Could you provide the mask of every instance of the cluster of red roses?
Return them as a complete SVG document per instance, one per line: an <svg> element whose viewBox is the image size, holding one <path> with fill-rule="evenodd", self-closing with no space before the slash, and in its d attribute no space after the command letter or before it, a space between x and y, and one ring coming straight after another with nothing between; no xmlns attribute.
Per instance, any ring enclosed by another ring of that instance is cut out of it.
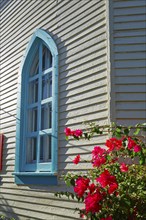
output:
<svg viewBox="0 0 146 220"><path fill-rule="evenodd" d="M124 149L123 143L123 139L121 140L119 140L115 138L111 138L107 140L105 145L109 149L104 149L98 146L95 146L92 152L92 161L93 167L100 167L101 165L106 163L107 159L106 159L108 154L113 151L117 151L123 149ZM132 151L132 150L136 153L140 152L141 150L141 146L136 143L131 137L128 137L127 140L127 146L128 150ZM74 158L73 162L74 164L78 164L79 163L81 159L80 155L78 155ZM125 172L128 171L128 167L123 163L122 165L121 163L121 171ZM114 162L118 159L116 158L112 161ZM81 133L83 132L80 129Z"/></svg>
<svg viewBox="0 0 146 220"><path fill-rule="evenodd" d="M106 196L106 193L101 189L107 187L109 187L108 190L109 194L112 194L118 187L118 185L115 176L111 175L108 170L106 170L98 177L100 178L96 178L96 182L101 184L100 185L100 186L93 183L90 184L90 179L85 177L80 177L76 180L75 184L74 191L77 195L80 198L84 197L86 199L84 200L85 206L85 213L90 213L88 212L95 213L100 211L102 207L100 203ZM104 219L109 219L109 217ZM112 219L111 215L110 218L111 219ZM82 216L83 218L83 215Z"/></svg>
<svg viewBox="0 0 146 220"><path fill-rule="evenodd" d="M85 209L85 213L89 213L89 212L93 213L97 213L97 212L102 209L101 202L106 196L106 192L102 189L107 189L108 194L113 194L118 188L118 184L115 176L110 174L110 173L106 168L99 176L99 177L95 179L96 183L90 183L90 179L85 177L78 177L75 182L74 191L77 195L80 198L84 197ZM106 162L107 150L103 149L98 146L96 146L92 152L92 161L94 168L95 166L99 167L100 166ZM122 172L124 172L128 171L128 167L123 163L120 167ZM80 159L80 155L77 155L73 162L77 164L78 163ZM105 218L105 220L112 219L111 215L110 217ZM83 217L83 216L84 215L80 216Z"/></svg>
<svg viewBox="0 0 146 220"><path fill-rule="evenodd" d="M92 213L98 213L102 208L102 200L104 200L107 194L111 195L113 193L118 196L118 182L115 176L110 173L108 169L104 169L97 178L94 179L93 183L89 178L85 177L79 176L75 181L74 191L79 198L83 198L84 204L85 204L85 208L81 214L81 218L82 216L83 218L84 214ZM137 144L135 140L134 140L130 137L124 137L123 139L111 138L106 141L106 149L104 149L98 146L95 146L92 152L92 157L91 162L94 168L99 167L109 162L112 163L118 162L118 158L111 157L109 161L109 155L112 155L112 152L117 151L119 151L125 148L130 151L137 153L141 151L141 146ZM70 128L66 128L65 131L65 135L68 136L78 137L82 137L83 134L82 130L76 129L78 130L71 130ZM129 166L124 163L118 164L119 168L119 172L128 172L128 167ZM78 164L79 163L81 159L80 155L78 155L74 158L73 162L74 164ZM105 218L101 218L101 220L112 220L112 216L109 216ZM126 143L125 145L123 144Z"/></svg>
<svg viewBox="0 0 146 220"><path fill-rule="evenodd" d="M106 146L108 147L109 151L117 150L121 150L119 149L123 148L123 140L126 138L124 137L123 136L122 140L120 140L115 138L111 138L106 141ZM130 137L129 137L125 140L127 140L127 148L130 150L134 150L132 151L137 152L141 151L141 146L140 146Z"/></svg>
<svg viewBox="0 0 146 220"><path fill-rule="evenodd" d="M106 150L98 146L94 147L94 148L92 152L92 161L93 167L98 167L105 163L106 162L106 158L107 152Z"/></svg>
<svg viewBox="0 0 146 220"><path fill-rule="evenodd" d="M65 131L65 135L68 137L69 136L77 137L81 137L83 133L82 130L78 129L74 130L71 130L71 129L67 127L66 129L65 127L64 133Z"/></svg>

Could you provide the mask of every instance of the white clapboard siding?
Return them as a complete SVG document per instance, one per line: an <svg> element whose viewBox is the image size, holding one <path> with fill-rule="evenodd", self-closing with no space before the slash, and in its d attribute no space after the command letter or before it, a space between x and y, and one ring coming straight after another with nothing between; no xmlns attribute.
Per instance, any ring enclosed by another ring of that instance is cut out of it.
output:
<svg viewBox="0 0 146 220"><path fill-rule="evenodd" d="M59 55L59 132L59 149L58 157L59 177L63 172L72 171L76 172L86 170L91 168L91 164L82 163L74 167L72 161L76 154L81 154L81 158L90 159L90 153L93 149L95 145L101 145L103 148L106 139L106 135L98 136L89 141L81 141L81 143L73 140L66 141L64 135L64 130L65 126L69 126L73 129L80 128L85 129L83 122L88 121L88 122L95 121L100 125L109 123L109 114L108 109L109 105L108 86L108 64L107 21L106 14L107 16L106 0L78 0L74 1L66 0L51 0L47 1L25 0L20 1L14 0L3 0L1 6L1 33L0 56L0 131L5 134L3 157L3 169L0 174L1 179L0 192L0 213L20 220L70 220L79 219L78 212L74 212L74 207L83 207L75 201L68 201L66 198L60 199L54 197L54 192L67 190L65 184L59 179L59 186L17 186L14 182L14 176L11 174L14 172L15 158L16 132L17 92L18 74L22 58L31 36L37 28L42 28L48 31L57 44ZM140 55L143 56L143 51L140 51ZM143 36L140 39L144 41Z"/></svg>
<svg viewBox="0 0 146 220"><path fill-rule="evenodd" d="M112 65L111 74L115 76L112 78L112 99L113 107L112 116L113 120L121 124L133 124L145 122L146 118L146 13L146 0L135 0L131 1L129 0L125 1L121 0L117 1L115 0L111 0L111 6L110 16L111 32L112 35L111 40L111 59Z"/></svg>

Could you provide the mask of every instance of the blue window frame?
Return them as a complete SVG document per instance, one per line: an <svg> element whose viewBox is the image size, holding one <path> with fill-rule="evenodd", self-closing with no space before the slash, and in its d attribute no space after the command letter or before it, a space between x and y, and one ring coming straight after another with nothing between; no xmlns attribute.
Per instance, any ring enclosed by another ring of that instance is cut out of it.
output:
<svg viewBox="0 0 146 220"><path fill-rule="evenodd" d="M20 67L18 87L17 112L16 137L16 148L15 171L14 173L15 177L15 182L18 184L51 184L49 185L57 184L57 163L58 125L57 127L58 121L58 81L58 51L55 43L48 33L41 29L37 29L33 35L28 45Z"/></svg>

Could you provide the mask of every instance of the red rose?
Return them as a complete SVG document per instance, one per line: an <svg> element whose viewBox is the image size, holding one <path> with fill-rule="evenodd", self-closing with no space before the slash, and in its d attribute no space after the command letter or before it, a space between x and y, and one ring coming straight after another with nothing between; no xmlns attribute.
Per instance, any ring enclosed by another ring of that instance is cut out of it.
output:
<svg viewBox="0 0 146 220"><path fill-rule="evenodd" d="M108 190L109 194L112 194L118 187L117 180L116 182L116 177L110 174L108 170L105 170L104 172L100 174L99 178L96 178L96 181L100 183L100 185L104 188L107 186L109 186Z"/></svg>
<svg viewBox="0 0 146 220"><path fill-rule="evenodd" d="M99 212L100 208L101 210L101 205L99 205L100 200L101 202L102 197L100 193L101 192L97 192L93 194L91 194L89 193L85 199L85 208L87 213L89 212L96 213L94 212Z"/></svg>
<svg viewBox="0 0 146 220"><path fill-rule="evenodd" d="M83 134L82 130L78 129L76 130L75 130L73 134L74 136L78 137L82 136L82 132Z"/></svg>
<svg viewBox="0 0 146 220"><path fill-rule="evenodd" d="M105 164L106 160L106 158L104 157L98 157L94 160L93 161L93 167L99 167L104 164Z"/></svg>
<svg viewBox="0 0 146 220"><path fill-rule="evenodd" d="M111 138L106 141L106 145L109 149L109 151L118 150L120 150L122 146L122 140L119 140L115 138Z"/></svg>
<svg viewBox="0 0 146 220"><path fill-rule="evenodd" d="M66 136L71 136L72 134L72 132L70 128L66 127L64 130Z"/></svg>
<svg viewBox="0 0 146 220"><path fill-rule="evenodd" d="M137 152L136 153L141 151L141 147L139 145L135 145L133 150L135 151L133 152Z"/></svg>
<svg viewBox="0 0 146 220"><path fill-rule="evenodd" d="M117 183L113 183L109 185L108 192L110 194L114 193L117 189L118 188L118 184Z"/></svg>
<svg viewBox="0 0 146 220"><path fill-rule="evenodd" d="M106 150L102 148L99 146L95 146L92 152L93 157L95 157L99 155L102 156L106 153Z"/></svg>
<svg viewBox="0 0 146 220"><path fill-rule="evenodd" d="M94 183L93 183L91 184L90 184L88 188L91 194L95 191L96 187Z"/></svg>
<svg viewBox="0 0 146 220"><path fill-rule="evenodd" d="M124 163L122 163L120 167L121 172L127 172L128 170L128 166Z"/></svg>
<svg viewBox="0 0 146 220"><path fill-rule="evenodd" d="M78 155L74 158L73 162L74 164L78 164L80 160L80 155Z"/></svg>
<svg viewBox="0 0 146 220"><path fill-rule="evenodd" d="M105 163L106 161L106 160L105 156L107 151L106 150L101 148L102 147L97 146L95 147L94 148L92 152L92 159L93 167L98 167Z"/></svg>
<svg viewBox="0 0 146 220"><path fill-rule="evenodd" d="M80 177L76 180L75 184L74 191L78 196L78 197L82 197L85 192L87 189L89 185L90 180L89 179L89 178Z"/></svg>
<svg viewBox="0 0 146 220"><path fill-rule="evenodd" d="M107 186L108 185L109 185L114 182L116 181L116 177L111 175L108 170L106 170L102 173L100 174L102 175L98 176L100 177L95 180L100 183L100 184L103 188Z"/></svg>
<svg viewBox="0 0 146 220"><path fill-rule="evenodd" d="M129 137L128 138L128 145L127 145L129 150L133 149L136 145L136 142L132 139Z"/></svg>

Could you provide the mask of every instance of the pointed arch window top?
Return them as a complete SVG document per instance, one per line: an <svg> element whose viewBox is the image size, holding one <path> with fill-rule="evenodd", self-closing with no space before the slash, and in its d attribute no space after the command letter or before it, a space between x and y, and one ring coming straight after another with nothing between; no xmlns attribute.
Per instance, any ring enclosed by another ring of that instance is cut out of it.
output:
<svg viewBox="0 0 146 220"><path fill-rule="evenodd" d="M42 29L37 29L34 33L30 40L24 55L21 65L21 67L23 67L25 59L27 56L30 50L37 39L41 39L49 48L50 52L51 52L52 56L57 56L58 54L58 50L55 43L53 39L47 32Z"/></svg>

